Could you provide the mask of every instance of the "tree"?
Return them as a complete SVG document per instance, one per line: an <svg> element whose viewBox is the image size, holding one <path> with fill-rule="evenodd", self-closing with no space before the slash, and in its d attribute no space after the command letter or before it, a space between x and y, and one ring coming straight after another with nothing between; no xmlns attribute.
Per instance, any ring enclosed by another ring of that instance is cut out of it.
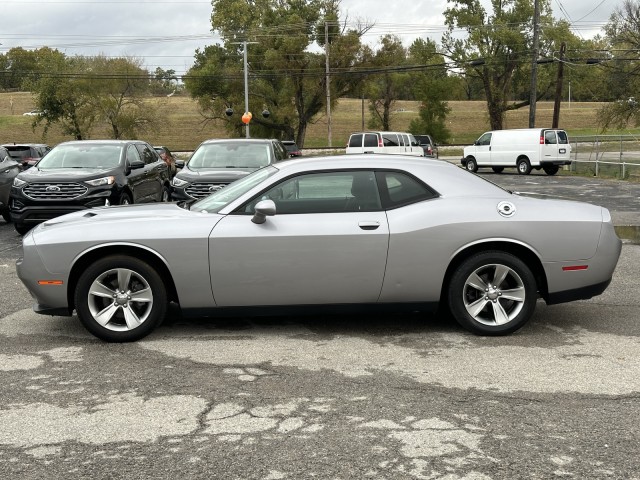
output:
<svg viewBox="0 0 640 480"><path fill-rule="evenodd" d="M413 73L409 75L415 98L420 101L419 117L411 121L409 131L414 134L430 134L436 142L443 143L449 140L451 133L446 126L446 116L450 111L446 99L453 83L448 76L444 58L438 53L436 44L430 40L416 39L409 48L409 60L411 64L424 65L428 67L424 72Z"/></svg>
<svg viewBox="0 0 640 480"><path fill-rule="evenodd" d="M43 113L34 119L34 127L44 123L45 134L52 123L59 123L64 133L70 135L79 140L89 138L93 127L98 122L105 122L109 126L113 138L134 138L157 122L155 107L145 100L149 87L149 73L140 67L141 61L127 58L87 57L78 56L69 58L58 52L43 59L41 64L43 72L36 80L32 80L29 85L36 96L36 105Z"/></svg>
<svg viewBox="0 0 640 480"><path fill-rule="evenodd" d="M601 124L604 129L614 126L621 128L629 124L640 125L640 63L635 59L640 48L640 2L632 0L624 0L622 6L617 8L611 16L605 31L615 54L611 67L613 76L617 78L618 88L623 87L619 93L618 100L604 107L601 111Z"/></svg>
<svg viewBox="0 0 640 480"><path fill-rule="evenodd" d="M533 2L518 0L491 0L492 13L488 13L480 0L447 0L451 6L443 12L448 30L443 37L442 43L446 53L469 76L478 78L482 82L492 129L502 129L505 111L517 109L530 104L528 99L518 102L511 101L513 83L515 77L528 78L526 73L531 62ZM540 0L540 23L545 26L545 30L554 25L548 0ZM541 52L553 50L543 29L541 36ZM458 38L455 29L466 29L466 38Z"/></svg>
<svg viewBox="0 0 640 480"><path fill-rule="evenodd" d="M360 47L360 37L367 27L348 30L338 23L339 0L213 0L212 26L222 39L222 44L196 51L196 61L184 79L185 85L192 97L197 98L206 120L225 121L230 131L237 135L243 130L238 114L244 111L244 86L241 42L249 41L247 56L249 65L249 110L254 113L250 129L254 136L276 136L295 140L302 148L308 125L326 108L325 54L310 51L309 47L315 43L324 46L324 24L328 21L331 68L335 73L331 75L331 95L332 103L340 96L353 89L362 79L347 72L356 64ZM226 118L224 112L230 108L237 113ZM263 118L259 113L266 109L270 112L269 118Z"/></svg>
<svg viewBox="0 0 640 480"><path fill-rule="evenodd" d="M365 84L364 93L369 99L369 109L371 116L368 124L369 128L379 128L387 131L392 130L391 126L392 112L394 106L409 83L409 77L407 73L396 69L388 69L389 66L398 67L407 66L407 53L399 37L392 35L386 35L381 38L381 47L376 51L371 60L371 68L383 70L383 73L373 75L368 78Z"/></svg>

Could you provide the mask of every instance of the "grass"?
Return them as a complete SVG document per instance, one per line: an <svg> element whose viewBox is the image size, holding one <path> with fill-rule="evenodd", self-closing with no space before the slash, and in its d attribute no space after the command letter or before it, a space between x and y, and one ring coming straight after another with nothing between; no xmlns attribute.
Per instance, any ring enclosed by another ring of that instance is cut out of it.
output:
<svg viewBox="0 0 640 480"><path fill-rule="evenodd" d="M151 143L165 145L176 151L191 151L204 139L229 136L221 125L205 122L198 110L196 102L186 96L148 98L156 105L163 120L157 129L141 137ZM63 134L58 126L53 126L45 137L42 126L32 129L33 118L21 114L35 108L35 99L30 92L2 92L0 96L0 143L21 142L43 142L52 145L72 138ZM451 145L469 145L484 131L490 130L485 101L453 101L448 104L452 110L447 119L448 126L452 133ZM560 125L572 135L593 135L599 133L597 121L600 103L572 102L570 107L566 102L561 106ZM341 99L332 110L332 146L343 147L346 143L350 132L362 130L362 103L360 99ZM407 130L412 119L416 118L419 106L418 102L398 101L392 116L392 129L397 130ZM327 120L325 115L320 115L308 128L305 144L306 148L328 146ZM507 113L504 128L527 128L529 110L525 108ZM536 125L550 126L553 114L553 102L538 102L536 112ZM93 129L92 138L109 138L109 130L103 125ZM640 128L627 131L606 133L640 134ZM364 112L364 124L366 129L369 113L365 101ZM457 154L458 150L447 150L446 155L451 151Z"/></svg>

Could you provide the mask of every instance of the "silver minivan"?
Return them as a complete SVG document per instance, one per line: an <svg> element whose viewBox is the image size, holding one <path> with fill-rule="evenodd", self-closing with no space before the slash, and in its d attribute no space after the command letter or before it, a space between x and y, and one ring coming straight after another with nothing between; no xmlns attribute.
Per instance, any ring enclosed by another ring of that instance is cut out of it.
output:
<svg viewBox="0 0 640 480"><path fill-rule="evenodd" d="M346 154L358 154L369 153L390 154L416 156L424 156L424 152L418 141L412 134L405 132L370 131L372 132L358 132L351 134L346 149Z"/></svg>

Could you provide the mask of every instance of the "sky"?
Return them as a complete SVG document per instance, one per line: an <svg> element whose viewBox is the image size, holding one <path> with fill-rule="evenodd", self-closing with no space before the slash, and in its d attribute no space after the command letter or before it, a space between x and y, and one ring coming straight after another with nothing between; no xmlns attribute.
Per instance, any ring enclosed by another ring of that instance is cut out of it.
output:
<svg viewBox="0 0 640 480"><path fill-rule="evenodd" d="M212 7L209 0L0 0L0 16L3 20L0 30L0 54L18 45L28 49L48 46L59 50L70 56L79 55L131 56L140 58L148 70L153 71L158 67L175 70L178 75L185 73L192 64L195 50L217 42L211 30L210 19ZM407 46L416 38L430 38L438 43L444 30L443 12L447 7L446 0L419 1L413 0L341 0L342 17L352 22L363 20L376 25L364 38L365 42L375 47L379 38L388 33L399 35ZM615 8L621 4L623 0L550 0L555 17L569 21L577 35L587 39L600 32Z"/></svg>

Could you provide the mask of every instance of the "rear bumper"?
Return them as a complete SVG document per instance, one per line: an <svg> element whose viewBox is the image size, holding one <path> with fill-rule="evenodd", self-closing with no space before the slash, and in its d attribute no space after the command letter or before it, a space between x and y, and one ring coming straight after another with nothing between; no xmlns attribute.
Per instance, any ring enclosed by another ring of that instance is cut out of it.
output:
<svg viewBox="0 0 640 480"><path fill-rule="evenodd" d="M561 160L553 160L549 161L545 160L540 162L541 167L553 165L559 166L566 165L571 165L572 161L569 159L563 159Z"/></svg>
<svg viewBox="0 0 640 480"><path fill-rule="evenodd" d="M575 289L562 291L549 294L546 303L550 305L569 302L577 300L586 300L603 293L611 282L611 278L603 282Z"/></svg>

